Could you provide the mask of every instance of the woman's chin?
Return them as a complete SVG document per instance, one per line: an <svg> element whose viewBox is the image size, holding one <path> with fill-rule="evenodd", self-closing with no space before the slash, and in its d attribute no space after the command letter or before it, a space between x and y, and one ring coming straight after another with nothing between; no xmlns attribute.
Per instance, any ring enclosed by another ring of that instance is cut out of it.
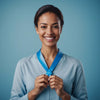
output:
<svg viewBox="0 0 100 100"><path fill-rule="evenodd" d="M45 45L47 47L55 47L57 45L54 43L45 43L47 44L42 44Z"/></svg>

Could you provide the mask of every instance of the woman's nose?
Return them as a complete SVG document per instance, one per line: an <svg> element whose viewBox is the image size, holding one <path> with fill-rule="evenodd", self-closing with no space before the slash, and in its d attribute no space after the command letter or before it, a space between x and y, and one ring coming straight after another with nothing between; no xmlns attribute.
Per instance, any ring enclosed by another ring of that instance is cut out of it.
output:
<svg viewBox="0 0 100 100"><path fill-rule="evenodd" d="M52 27L49 27L47 30L47 34L53 34L52 29Z"/></svg>

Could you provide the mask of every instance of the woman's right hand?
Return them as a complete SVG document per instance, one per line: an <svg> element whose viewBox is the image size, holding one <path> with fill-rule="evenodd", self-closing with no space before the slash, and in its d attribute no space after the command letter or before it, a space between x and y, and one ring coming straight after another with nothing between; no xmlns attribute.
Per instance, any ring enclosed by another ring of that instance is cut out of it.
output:
<svg viewBox="0 0 100 100"><path fill-rule="evenodd" d="M36 93L39 94L41 91L42 93L42 91L45 87L46 89L49 83L48 80L49 77L48 76L44 74L45 75L41 75L37 77L35 81L35 85L34 88Z"/></svg>
<svg viewBox="0 0 100 100"><path fill-rule="evenodd" d="M45 87L46 89L49 83L48 80L49 77L47 75L43 74L44 75L41 75L37 77L36 76L35 82L34 89L28 93L28 96L29 100L32 100L36 98L36 96L42 92Z"/></svg>

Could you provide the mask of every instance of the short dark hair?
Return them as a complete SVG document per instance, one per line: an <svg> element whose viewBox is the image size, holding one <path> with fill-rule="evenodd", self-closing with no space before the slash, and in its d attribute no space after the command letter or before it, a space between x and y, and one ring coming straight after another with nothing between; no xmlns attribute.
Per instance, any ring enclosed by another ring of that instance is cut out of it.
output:
<svg viewBox="0 0 100 100"><path fill-rule="evenodd" d="M61 24L61 28L63 26L64 22L62 12L56 7L52 5L45 5L41 7L40 7L36 13L34 19L34 23L37 28L38 26L38 20L41 15L47 12L51 12L57 15L57 16L60 20Z"/></svg>

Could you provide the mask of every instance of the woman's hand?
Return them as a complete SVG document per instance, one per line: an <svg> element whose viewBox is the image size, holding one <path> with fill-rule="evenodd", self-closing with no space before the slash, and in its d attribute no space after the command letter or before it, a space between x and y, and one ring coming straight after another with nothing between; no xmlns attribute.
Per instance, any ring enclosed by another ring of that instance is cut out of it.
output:
<svg viewBox="0 0 100 100"><path fill-rule="evenodd" d="M51 88L51 89L55 89L55 90L59 97L60 96L62 95L63 87L63 80L55 75L53 75L49 77L49 84Z"/></svg>
<svg viewBox="0 0 100 100"><path fill-rule="evenodd" d="M49 77L49 84L51 88L51 89L55 89L55 90L58 95L59 96L63 99L61 100L67 100L65 99L70 100L70 96L64 91L63 86L63 80L57 76L55 75L53 75Z"/></svg>
<svg viewBox="0 0 100 100"><path fill-rule="evenodd" d="M49 83L48 82L48 76L46 75L41 75L37 77L36 78L34 88L36 90L36 94L37 92L38 94L43 91L43 89L47 87Z"/></svg>
<svg viewBox="0 0 100 100"><path fill-rule="evenodd" d="M46 75L41 75L37 77L36 76L35 82L34 89L28 93L28 96L29 100L34 100L38 94L40 94L43 90L43 89L47 87L49 83L48 82L48 76Z"/></svg>

